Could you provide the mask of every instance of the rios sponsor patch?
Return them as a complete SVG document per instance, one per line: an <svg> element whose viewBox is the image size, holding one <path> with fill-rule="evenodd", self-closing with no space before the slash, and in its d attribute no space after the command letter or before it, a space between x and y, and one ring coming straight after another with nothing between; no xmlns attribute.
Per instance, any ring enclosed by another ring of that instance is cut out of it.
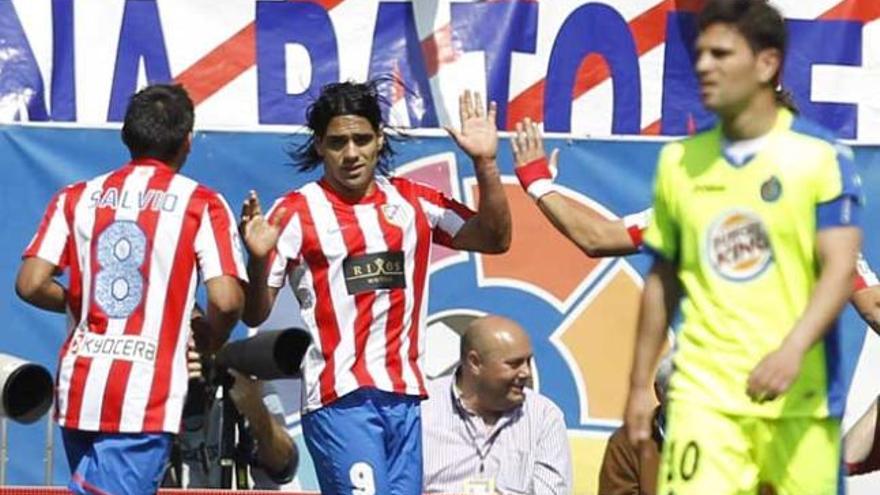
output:
<svg viewBox="0 0 880 495"><path fill-rule="evenodd" d="M346 258L343 263L344 276L348 293L352 295L363 292L385 289L397 289L406 287L403 251L396 251L392 252L384 252Z"/></svg>

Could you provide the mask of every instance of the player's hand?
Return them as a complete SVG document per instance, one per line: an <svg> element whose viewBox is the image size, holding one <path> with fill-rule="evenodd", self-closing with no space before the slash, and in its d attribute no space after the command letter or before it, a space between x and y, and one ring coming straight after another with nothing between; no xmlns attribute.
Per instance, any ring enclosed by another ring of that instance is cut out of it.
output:
<svg viewBox="0 0 880 495"><path fill-rule="evenodd" d="M485 109L480 93L473 93L467 89L459 98L459 107L461 130L447 126L443 126L459 147L466 153L478 164L489 161L494 161L497 155L497 148L498 138L496 124L496 116L497 110L495 101L489 104L488 113Z"/></svg>
<svg viewBox="0 0 880 495"><path fill-rule="evenodd" d="M628 396L624 417L624 423L628 439L632 445L638 447L651 438L651 425L656 401L651 387L631 387Z"/></svg>
<svg viewBox="0 0 880 495"><path fill-rule="evenodd" d="M751 400L758 403L774 400L787 391L799 374L804 354L792 346L783 345L776 350L765 356L751 372L747 382L747 393Z"/></svg>
<svg viewBox="0 0 880 495"><path fill-rule="evenodd" d="M250 417L250 413L256 408L261 407L263 393L262 386L262 382L245 375L233 369L227 370L234 377L234 385L230 388L229 393L230 397L233 401L240 412L247 417Z"/></svg>
<svg viewBox="0 0 880 495"><path fill-rule="evenodd" d="M516 124L516 134L511 139L511 145L514 158L517 178L525 191L536 201L547 194L556 191L553 182L556 174L559 150L554 148L548 162L546 155L539 126L528 118Z"/></svg>
<svg viewBox="0 0 880 495"><path fill-rule="evenodd" d="M263 215L257 193L252 190L244 201L241 210L239 229L245 244L251 256L258 258L265 258L274 250L281 232L280 219L284 214L284 209L280 210L276 216L274 222L268 219Z"/></svg>
<svg viewBox="0 0 880 495"><path fill-rule="evenodd" d="M515 162L515 167L520 168L538 159L545 158L546 154L540 129L538 124L534 122L528 117L515 125L515 135L511 139L511 146ZM548 164L554 176L557 168L559 149L554 149L549 157Z"/></svg>
<svg viewBox="0 0 880 495"><path fill-rule="evenodd" d="M201 354L196 349L195 341L191 338L188 343L187 356L187 370L189 379L195 379L204 380L201 358Z"/></svg>

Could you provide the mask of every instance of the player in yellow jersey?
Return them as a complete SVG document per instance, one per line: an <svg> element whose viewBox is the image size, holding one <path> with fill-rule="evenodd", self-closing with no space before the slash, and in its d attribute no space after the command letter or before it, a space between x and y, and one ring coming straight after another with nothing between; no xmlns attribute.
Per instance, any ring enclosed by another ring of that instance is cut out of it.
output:
<svg viewBox="0 0 880 495"><path fill-rule="evenodd" d="M861 234L856 222L860 207L860 191L849 151L836 145L821 128L796 117L781 104L776 93L785 51L785 26L778 12L761 0L710 0L699 16L695 68L704 105L718 115L718 127L662 148L654 188L654 211L643 241L656 258L644 286L625 422L632 442L648 439L652 406L651 375L674 311L680 303L682 318L669 394L668 418L658 492L663 495L776 493L804 495L841 493L839 422L846 395L839 354L842 350L836 320L851 291Z"/></svg>

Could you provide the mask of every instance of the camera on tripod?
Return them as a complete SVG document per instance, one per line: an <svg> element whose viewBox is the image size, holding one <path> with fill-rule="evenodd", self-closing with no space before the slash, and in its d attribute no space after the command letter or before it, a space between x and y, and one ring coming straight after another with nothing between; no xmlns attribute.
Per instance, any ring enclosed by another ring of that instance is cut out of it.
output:
<svg viewBox="0 0 880 495"><path fill-rule="evenodd" d="M311 342L311 338L307 331L299 328L289 328L281 330L262 331L251 337L225 344L207 364L206 378L216 383L219 379L221 384L227 369L231 368L261 380L271 380L298 376L303 358Z"/></svg>
<svg viewBox="0 0 880 495"><path fill-rule="evenodd" d="M200 462L190 465L190 481L193 475L193 465L198 465L200 476L207 476L213 466L220 465L220 475L219 484L210 487L248 489L249 467L253 459L254 445L246 419L236 408L236 402L230 394L238 386L229 370L235 370L243 375L263 381L299 377L302 360L312 340L307 331L299 328L289 328L284 330L262 331L252 337L227 343L213 356L201 356L202 379L191 379L183 412L184 424L201 425L186 431L186 440L178 447L182 457L175 462L172 454L172 463L180 466L184 458L192 462L193 447ZM177 466L173 477L180 483L183 479L183 471ZM181 486L172 481L172 486ZM237 483L233 487L233 477Z"/></svg>

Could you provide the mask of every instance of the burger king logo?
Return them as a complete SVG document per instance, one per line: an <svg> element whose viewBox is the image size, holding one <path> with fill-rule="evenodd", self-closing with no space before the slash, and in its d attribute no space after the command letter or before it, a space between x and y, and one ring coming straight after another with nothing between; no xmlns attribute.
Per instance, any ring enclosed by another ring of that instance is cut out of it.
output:
<svg viewBox="0 0 880 495"><path fill-rule="evenodd" d="M743 210L725 211L709 228L707 234L707 254L709 263L716 273L727 279L735 281L743 281L751 279L762 273L772 260L772 249L767 231L760 218L752 212Z"/></svg>

